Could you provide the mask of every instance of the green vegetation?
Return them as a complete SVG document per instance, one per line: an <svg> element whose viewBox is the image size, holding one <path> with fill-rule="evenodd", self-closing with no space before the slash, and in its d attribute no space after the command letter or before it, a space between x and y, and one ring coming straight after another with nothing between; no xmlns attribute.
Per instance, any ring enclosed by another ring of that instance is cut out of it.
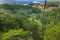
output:
<svg viewBox="0 0 60 40"><path fill-rule="evenodd" d="M27 5L28 6L20 5L6 4L0 4L3 6L0 6L0 40L33 40L31 39L36 40L43 40L43 36L41 35L43 35L42 30L43 32L42 27L43 29L42 25L44 24L45 29L44 30L44 40L60 40L60 29L59 31L60 25L60 7L58 7L50 11L45 13L39 9L35 8L31 7L33 6ZM42 21L43 19L43 12L44 14L44 22Z"/></svg>
<svg viewBox="0 0 60 40"><path fill-rule="evenodd" d="M59 31L60 25L60 7L59 7L55 9L54 9L46 14L46 22L45 20L46 24L46 28L44 37L45 39L43 40L60 40L59 36L60 38L60 29Z"/></svg>

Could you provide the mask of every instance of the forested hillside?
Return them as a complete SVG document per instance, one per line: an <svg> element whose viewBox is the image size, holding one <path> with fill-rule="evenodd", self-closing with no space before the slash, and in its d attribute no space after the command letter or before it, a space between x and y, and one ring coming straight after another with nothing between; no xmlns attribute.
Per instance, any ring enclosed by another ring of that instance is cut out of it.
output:
<svg viewBox="0 0 60 40"><path fill-rule="evenodd" d="M8 4L1 4L0 9L0 40L33 40L31 39L35 40L60 40L60 28L59 30L60 26L60 7L58 7L54 9L51 10L51 11L43 13L45 12L41 11L41 9L35 8L31 6L33 5L22 5ZM43 16L44 13L44 18ZM43 25L44 23L44 27ZM44 29L43 30L43 28L44 28ZM43 33L43 31L44 31L44 32ZM43 34L44 34L44 35L43 36ZM44 38L45 39L43 39L43 38Z"/></svg>

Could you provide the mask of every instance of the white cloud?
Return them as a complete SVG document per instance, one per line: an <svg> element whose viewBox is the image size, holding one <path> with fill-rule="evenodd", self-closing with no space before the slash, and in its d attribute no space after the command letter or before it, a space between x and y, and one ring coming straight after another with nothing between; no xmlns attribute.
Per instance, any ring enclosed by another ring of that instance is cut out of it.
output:
<svg viewBox="0 0 60 40"><path fill-rule="evenodd" d="M37 3L37 1L32 2L35 3Z"/></svg>

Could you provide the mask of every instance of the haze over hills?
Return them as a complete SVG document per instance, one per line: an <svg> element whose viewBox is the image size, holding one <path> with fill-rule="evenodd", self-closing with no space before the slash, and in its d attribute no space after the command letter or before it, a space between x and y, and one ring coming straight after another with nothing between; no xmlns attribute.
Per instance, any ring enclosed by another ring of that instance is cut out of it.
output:
<svg viewBox="0 0 60 40"><path fill-rule="evenodd" d="M45 0L0 0L0 4L7 3L13 3L16 4L14 3L22 4L33 3L45 2ZM58 0L46 0L49 1L60 1Z"/></svg>
<svg viewBox="0 0 60 40"><path fill-rule="evenodd" d="M0 4L3 3L11 3L18 4L16 3L20 4L23 4L34 3L44 2L46 0L0 0L1 3Z"/></svg>

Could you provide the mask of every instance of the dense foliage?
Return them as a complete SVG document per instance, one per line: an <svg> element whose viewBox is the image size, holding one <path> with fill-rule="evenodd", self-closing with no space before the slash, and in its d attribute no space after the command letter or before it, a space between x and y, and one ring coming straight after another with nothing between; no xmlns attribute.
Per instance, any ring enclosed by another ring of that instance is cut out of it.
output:
<svg viewBox="0 0 60 40"><path fill-rule="evenodd" d="M13 5L13 4L2 4L2 6L0 6L0 40L32 40L33 39L33 40L43 40L43 36L44 36L44 40L60 40L60 30L59 29L60 28L60 7L56 8L48 12L46 12L44 13L44 12L42 12L40 9L34 8L32 6L29 5L26 6L26 5ZM43 17L43 14L44 14L44 17ZM44 28L44 30L42 30ZM43 26L44 23L44 26ZM44 31L44 32L43 31ZM44 35L43 35L44 34Z"/></svg>
<svg viewBox="0 0 60 40"><path fill-rule="evenodd" d="M23 6L23 5L10 5L10 4L4 4L0 7L0 31L1 33L0 34L1 34L1 38L2 40L17 40L17 39L20 40L20 39L23 40L24 39L25 40L31 39L31 32L33 32L34 36L33 36L33 39L37 40L36 39L39 38L39 40L40 40L41 38L40 38L40 32L39 32L39 28L40 28L40 21L38 21L39 18L38 17L39 17L39 14L40 14L41 10L40 9L37 9L32 7L28 5L28 6ZM22 29L23 30L22 33L20 32L21 30L20 29ZM36 38L37 35L39 36ZM18 36L17 38L15 36ZM22 36L22 38L20 36ZM14 37L16 38L14 39ZM25 33L27 33L25 34ZM21 35L19 36L19 35ZM11 37L11 39L10 38ZM37 14L36 13L37 13ZM38 16L37 16L38 15ZM27 31L27 32L26 32ZM16 35L15 34L16 34ZM36 35L36 36L35 36ZM13 38L13 39L12 38ZM36 39L35 38L36 38Z"/></svg>

